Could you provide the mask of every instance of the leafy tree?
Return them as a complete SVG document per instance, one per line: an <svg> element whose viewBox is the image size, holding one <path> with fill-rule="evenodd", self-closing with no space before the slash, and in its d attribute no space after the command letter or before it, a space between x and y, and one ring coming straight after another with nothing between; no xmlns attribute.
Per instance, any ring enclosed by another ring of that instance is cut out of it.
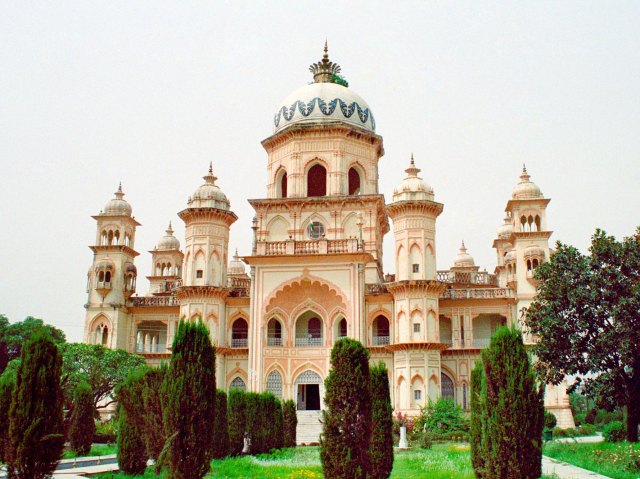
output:
<svg viewBox="0 0 640 479"><path fill-rule="evenodd" d="M99 345L76 343L69 343L62 346L63 364L62 382L68 398L72 398L72 393L79 382L86 381L92 388L94 396L94 404L96 408L104 408L115 402L112 394L116 386L124 382L125 378L133 371L145 364L145 359L141 356L129 353L120 349L113 350Z"/></svg>
<svg viewBox="0 0 640 479"><path fill-rule="evenodd" d="M117 450L118 464L122 472L133 475L140 475L145 472L148 457L144 437L145 426L144 421L144 407L141 398L143 397L145 385L144 381L145 369L141 368L132 372L126 377L124 382L117 387L115 393L118 404L118 423Z"/></svg>
<svg viewBox="0 0 640 479"><path fill-rule="evenodd" d="M592 237L589 255L583 255L575 247L558 242L556 251L549 262L541 265L536 269L536 278L540 281L536 298L526 312L525 323L531 333L540 338L532 350L538 359L537 369L543 381L558 384L568 375L578 377L574 386L581 384L586 395L595 398L599 406L611 409L615 406L627 406L627 439L632 442L638 442L638 425L640 421L640 308L640 226L635 235L620 242L598 229Z"/></svg>
<svg viewBox="0 0 640 479"><path fill-rule="evenodd" d="M441 397L434 401L429 397L427 404L421 410L421 415L416 420L414 424L414 429L427 431L432 433L441 434L457 431L465 430L468 426L464 421L462 408L455 404L453 400Z"/></svg>
<svg viewBox="0 0 640 479"><path fill-rule="evenodd" d="M336 342L331 353L331 370L325 381L325 402L326 408L323 412L323 433L320 441L322 466L325 478L330 479L346 478L355 479L366 478L370 467L369 451L371 431L371 394L369 384L369 353L360 342L346 337Z"/></svg>
<svg viewBox="0 0 640 479"><path fill-rule="evenodd" d="M227 395L225 391L221 390L216 390L216 404L215 417L216 417L214 429L212 450L213 458L216 459L220 459L226 457L229 451L229 435L227 413Z"/></svg>
<svg viewBox="0 0 640 479"><path fill-rule="evenodd" d="M385 479L390 476L393 465L393 410L391 405L388 372L385 363L381 362L376 366L370 369L371 380L372 426L370 449L370 455L371 467L369 475L369 479Z"/></svg>
<svg viewBox="0 0 640 479"><path fill-rule="evenodd" d="M241 454L244 443L244 434L247 430L246 415L246 392L236 388L230 388L228 396L228 408L227 412L228 418L229 444L229 454L236 456Z"/></svg>
<svg viewBox="0 0 640 479"><path fill-rule="evenodd" d="M9 437L9 429L7 426L9 423L9 411L16 384L16 372L12 370L6 370L0 377L0 424L4 426L0 428L0 463L7 461L5 451L7 450Z"/></svg>
<svg viewBox="0 0 640 479"><path fill-rule="evenodd" d="M144 440L148 457L154 460L156 465L156 472L160 472L161 464L159 458L165 443L166 438L164 433L161 388L168 369L167 364L163 364L156 368L147 368L144 372L142 377L143 385L142 396L144 432Z"/></svg>
<svg viewBox="0 0 640 479"><path fill-rule="evenodd" d="M291 448L296 447L296 435L297 421L296 406L294 400L286 400L283 407L284 437L284 447L288 447Z"/></svg>
<svg viewBox="0 0 640 479"><path fill-rule="evenodd" d="M479 405L476 400L475 405L483 408L473 414L480 414L482 435L480 439L481 445L482 461L475 457L475 464L482 462L484 467L480 470L476 470L477 477L489 479L538 479L541 474L542 446L542 433L544 418L544 408L543 404L544 388L538 384L522 339L522 333L514 328L504 327L497 330L491 338L490 347L482 352L482 361L484 369L484 378L481 382L482 386L482 398ZM472 439L472 443L478 444L478 437Z"/></svg>
<svg viewBox="0 0 640 479"><path fill-rule="evenodd" d="M12 360L20 358L23 345L39 330L46 330L55 344L63 344L66 340L65 335L63 331L51 325L46 324L40 319L29 316L22 322L10 323L6 316L0 314L0 373L2 373L8 362Z"/></svg>
<svg viewBox="0 0 640 479"><path fill-rule="evenodd" d="M208 328L201 322L187 322L181 319L173 342L171 362L163 384L162 393L166 402L163 406L165 432L168 438L162 460L169 470L169 474L172 479L201 479L208 471L210 466L213 430L215 425L215 409L216 401L212 400L216 392L215 369L215 350L211 343Z"/></svg>
<svg viewBox="0 0 640 479"><path fill-rule="evenodd" d="M486 417L486 408L484 404L482 392L487 389L484 383L484 370L482 362L478 361L472 371L470 384L471 402L470 400L471 412L470 434L471 440L471 460L475 475L477 479L484 479L484 474L487 436L486 429L487 420Z"/></svg>
<svg viewBox="0 0 640 479"><path fill-rule="evenodd" d="M96 430L94 417L95 409L93 399L93 393L89 384L85 382L80 382L76 388L74 396L74 405L73 412L71 416L71 423L69 435L69 439L72 450L80 456L84 456L89 454Z"/></svg>
<svg viewBox="0 0 640 479"><path fill-rule="evenodd" d="M63 395L60 385L61 365L62 361L56 344L44 328L33 334L21 348L21 360L17 375L16 385L9 412L9 443L7 452L8 478L13 479L39 479L49 477L54 470L64 448L63 423Z"/></svg>

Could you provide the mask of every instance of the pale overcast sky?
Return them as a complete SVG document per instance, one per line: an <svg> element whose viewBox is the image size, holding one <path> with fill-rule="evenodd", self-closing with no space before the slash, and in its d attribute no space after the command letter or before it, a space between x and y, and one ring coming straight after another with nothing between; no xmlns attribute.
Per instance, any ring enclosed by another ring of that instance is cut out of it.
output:
<svg viewBox="0 0 640 479"><path fill-rule="evenodd" d="M183 245L184 228L176 213L185 207L188 196L201 184L210 160L239 220L231 229L231 248L250 253L252 211L246 199L266 196L266 155L259 142L271 134L273 116L285 95L312 80L307 66L320 59L325 38L329 40L330 58L340 64L350 86L370 104L387 152L380 162L380 190L389 202L412 152L425 180L435 188L436 200L446 205L437 223L438 269L449 268L463 238L480 268L494 269L496 252L490 248L523 162L550 202L547 215L554 239L572 243L585 250L596 226L620 237L631 234L640 222L640 1L538 1L290 2L43 1L5 0L0 5L0 311L16 322L31 314L63 329L70 340L81 341L84 315L86 273L91 264L96 222L89 216L99 212L121 182L140 226L137 233L138 294L147 293L151 250L171 220ZM391 233L385 239L385 269L393 271Z"/></svg>

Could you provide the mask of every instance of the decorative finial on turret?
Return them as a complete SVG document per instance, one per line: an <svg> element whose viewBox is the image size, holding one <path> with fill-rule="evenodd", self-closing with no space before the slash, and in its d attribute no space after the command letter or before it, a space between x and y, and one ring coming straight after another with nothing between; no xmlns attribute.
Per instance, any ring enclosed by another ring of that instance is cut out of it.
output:
<svg viewBox="0 0 640 479"><path fill-rule="evenodd" d="M118 199L122 199L124 195L122 188L122 184L123 183L119 182L118 189L115 193L115 197Z"/></svg>
<svg viewBox="0 0 640 479"><path fill-rule="evenodd" d="M238 259L237 258L239 257L238 253L238 249L236 247L234 258Z"/></svg>
<svg viewBox="0 0 640 479"><path fill-rule="evenodd" d="M173 233L172 224L170 220L168 227L168 229L166 231L167 235L171 236Z"/></svg>
<svg viewBox="0 0 640 479"><path fill-rule="evenodd" d="M410 164L413 166L415 165L414 159L414 155L412 151L411 156Z"/></svg>
<svg viewBox="0 0 640 479"><path fill-rule="evenodd" d="M410 165L409 166L405 171L409 176L413 177L417 177L418 173L422 170L415 166L414 155L415 154L411 153Z"/></svg>
<svg viewBox="0 0 640 479"><path fill-rule="evenodd" d="M209 184L214 184L217 179L217 178L213 173L212 164L212 160L209 167L208 174L203 177L204 180Z"/></svg>
<svg viewBox="0 0 640 479"><path fill-rule="evenodd" d="M341 72L341 67L337 64L329 60L328 51L328 42L325 40L324 53L321 61L313 64L309 67L309 71L313 74L314 82L317 83L336 83L348 87L348 82L338 74Z"/></svg>
<svg viewBox="0 0 640 479"><path fill-rule="evenodd" d="M466 252L467 250L463 239L461 244L460 251L461 252Z"/></svg>
<svg viewBox="0 0 640 479"><path fill-rule="evenodd" d="M523 167L521 176L520 177L523 181L527 181L530 179L530 175L528 173L526 168L526 164L523 163Z"/></svg>

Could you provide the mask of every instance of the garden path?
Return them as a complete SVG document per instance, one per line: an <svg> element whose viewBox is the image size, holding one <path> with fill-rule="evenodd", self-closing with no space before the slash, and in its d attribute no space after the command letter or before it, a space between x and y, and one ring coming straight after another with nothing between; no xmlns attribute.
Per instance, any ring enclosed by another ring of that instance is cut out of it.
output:
<svg viewBox="0 0 640 479"><path fill-rule="evenodd" d="M560 479L611 479L607 476L604 476L578 467L564 462L558 461L549 457L543 456L542 465L543 474L551 475L553 474L557 475Z"/></svg>

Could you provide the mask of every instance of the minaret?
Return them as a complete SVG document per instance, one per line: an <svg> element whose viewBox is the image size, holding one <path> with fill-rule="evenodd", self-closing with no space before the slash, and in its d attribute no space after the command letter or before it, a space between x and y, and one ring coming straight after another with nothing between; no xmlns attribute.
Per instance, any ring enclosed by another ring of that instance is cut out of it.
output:
<svg viewBox="0 0 640 479"><path fill-rule="evenodd" d="M132 209L129 203L123 199L124 195L121 183L113 198L107 203L103 211L93 217L97 223L95 244L89 248L94 252L93 263L88 275L88 300L86 306L84 342L103 345L114 348L125 348L130 320L126 311L126 301L135 292L137 275L134 259L138 254L134 249L135 230L140 224L132 216Z"/></svg>
<svg viewBox="0 0 640 479"><path fill-rule="evenodd" d="M173 288L178 285L175 283L181 278L182 272L183 253L180 250L180 242L173 234L173 230L170 221L165 235L160 239L156 247L150 252L152 255L152 275L146 277L150 283L150 294L156 296L170 295Z"/></svg>

